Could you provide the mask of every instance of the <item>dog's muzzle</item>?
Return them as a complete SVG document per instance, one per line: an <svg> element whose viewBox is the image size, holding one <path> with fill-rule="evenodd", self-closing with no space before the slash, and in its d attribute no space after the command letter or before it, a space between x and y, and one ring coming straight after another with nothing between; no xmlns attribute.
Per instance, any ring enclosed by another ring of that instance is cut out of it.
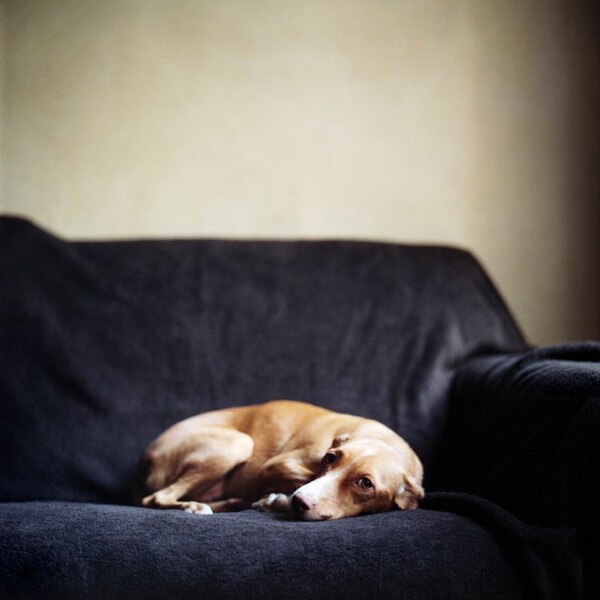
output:
<svg viewBox="0 0 600 600"><path fill-rule="evenodd" d="M303 519L308 512L313 508L309 502L300 494L293 494L291 501L291 509L293 514L295 518L299 519Z"/></svg>

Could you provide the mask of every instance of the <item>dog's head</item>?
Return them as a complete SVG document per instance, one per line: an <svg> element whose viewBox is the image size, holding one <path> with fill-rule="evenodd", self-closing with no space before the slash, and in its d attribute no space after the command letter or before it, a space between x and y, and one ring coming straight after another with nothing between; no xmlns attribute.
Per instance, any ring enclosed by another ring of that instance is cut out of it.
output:
<svg viewBox="0 0 600 600"><path fill-rule="evenodd" d="M322 471L319 477L301 487L293 494L291 504L294 515L301 520L327 520L354 516L365 513L377 513L399 508L405 510L417 508L419 500L425 496L421 486L423 471L420 461L408 445L405 452L401 452L384 442L377 439L343 435L335 439L331 447L322 457Z"/></svg>

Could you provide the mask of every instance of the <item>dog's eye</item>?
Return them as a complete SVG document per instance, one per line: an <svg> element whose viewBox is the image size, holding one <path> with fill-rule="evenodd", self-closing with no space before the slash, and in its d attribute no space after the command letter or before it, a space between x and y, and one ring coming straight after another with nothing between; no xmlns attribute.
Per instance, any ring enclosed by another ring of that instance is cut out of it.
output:
<svg viewBox="0 0 600 600"><path fill-rule="evenodd" d="M359 479L357 483L360 488L364 489L371 489L373 486L371 480L366 477L363 477Z"/></svg>
<svg viewBox="0 0 600 600"><path fill-rule="evenodd" d="M327 452L323 458L323 462L326 464L330 465L334 463L336 461L337 457L336 453L331 452Z"/></svg>

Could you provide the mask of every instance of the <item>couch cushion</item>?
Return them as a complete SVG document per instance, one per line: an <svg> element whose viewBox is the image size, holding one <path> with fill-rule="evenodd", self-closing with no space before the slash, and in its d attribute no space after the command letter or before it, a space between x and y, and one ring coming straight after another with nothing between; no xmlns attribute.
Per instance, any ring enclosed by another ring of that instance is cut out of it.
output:
<svg viewBox="0 0 600 600"><path fill-rule="evenodd" d="M206 599L321 598L384 598L425 599L503 598L514 600L527 596L528 587L514 562L523 558L505 550L489 531L469 518L446 512L427 510L388 513L329 522L298 522L253 511L205 516L110 505L32 502L0 504L0 598L134 598L201 597Z"/></svg>
<svg viewBox="0 0 600 600"><path fill-rule="evenodd" d="M420 455L428 473L445 418L449 383L456 365L466 357L484 351L507 351L523 349L522 339L485 273L469 254L454 249L351 242L260 242L191 240L119 242L65 242L20 219L3 218L0 227L0 500L53 499L125 503L138 456L152 439L175 421L213 408L262 402L277 398L297 399L380 420L404 436Z"/></svg>

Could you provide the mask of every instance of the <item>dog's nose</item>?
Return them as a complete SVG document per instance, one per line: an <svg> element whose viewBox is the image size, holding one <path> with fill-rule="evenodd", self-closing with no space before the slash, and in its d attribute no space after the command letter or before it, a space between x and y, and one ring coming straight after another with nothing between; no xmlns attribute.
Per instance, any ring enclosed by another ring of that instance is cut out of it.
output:
<svg viewBox="0 0 600 600"><path fill-rule="evenodd" d="M297 518L301 518L304 513L310 510L311 506L309 502L300 494L293 494L291 502L292 511Z"/></svg>

